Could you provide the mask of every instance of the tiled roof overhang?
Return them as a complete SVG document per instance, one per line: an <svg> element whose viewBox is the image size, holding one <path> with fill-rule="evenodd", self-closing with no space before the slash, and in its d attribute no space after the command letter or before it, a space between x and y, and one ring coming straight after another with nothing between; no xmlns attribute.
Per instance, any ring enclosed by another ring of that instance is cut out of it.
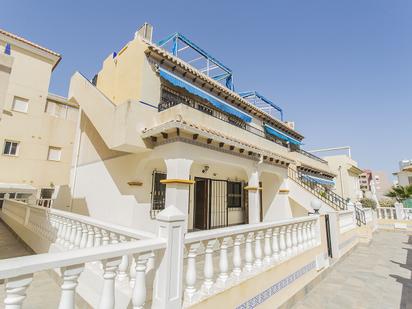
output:
<svg viewBox="0 0 412 309"><path fill-rule="evenodd" d="M187 131L193 134L198 134L208 139L212 139L218 142L220 142L245 150L245 152L252 152L260 155L267 158L274 160L278 162L284 162L285 164L289 164L294 163L294 161L283 156L263 149L257 147L249 143L243 141L223 134L217 131L201 126L197 124L191 123L184 120L173 120L149 129L145 129L142 133L142 137L143 139L158 135L168 130L176 128Z"/></svg>
<svg viewBox="0 0 412 309"><path fill-rule="evenodd" d="M217 94L221 96L222 93L240 106L251 111L256 115L261 117L265 121L285 132L289 134L300 141L305 137L299 133L280 121L271 116L250 103L235 92L225 87L218 82L197 70L197 69L171 54L165 50L145 40L143 40L148 46L147 50L145 51L147 55L157 59L161 62L167 61L171 63L171 68L178 66L182 69L184 76L188 73L192 75L195 78L201 80L209 85L211 89L216 90ZM153 54L157 56L156 58Z"/></svg>
<svg viewBox="0 0 412 309"><path fill-rule="evenodd" d="M25 44L28 45L53 56L57 58L53 66L53 70L61 60L61 55L58 53L39 45L26 39L21 37L2 29L0 29L0 35L3 35L11 39Z"/></svg>
<svg viewBox="0 0 412 309"><path fill-rule="evenodd" d="M338 175L332 172L310 166L303 163L301 163L298 167L299 170L304 171L310 172L319 173L328 177L333 178L337 176Z"/></svg>

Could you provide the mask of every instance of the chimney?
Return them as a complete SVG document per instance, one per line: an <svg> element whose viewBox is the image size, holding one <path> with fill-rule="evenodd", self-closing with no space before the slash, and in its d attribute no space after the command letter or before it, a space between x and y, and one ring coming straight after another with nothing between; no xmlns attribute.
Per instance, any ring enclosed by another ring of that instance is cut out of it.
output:
<svg viewBox="0 0 412 309"><path fill-rule="evenodd" d="M135 39L136 37L140 37L152 42L153 28L154 27L150 24L146 22L136 31L135 35Z"/></svg>

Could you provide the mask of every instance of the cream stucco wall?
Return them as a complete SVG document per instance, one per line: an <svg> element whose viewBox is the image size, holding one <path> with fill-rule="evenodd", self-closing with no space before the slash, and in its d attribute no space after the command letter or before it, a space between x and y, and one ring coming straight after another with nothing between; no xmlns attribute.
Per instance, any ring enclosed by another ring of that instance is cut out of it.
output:
<svg viewBox="0 0 412 309"><path fill-rule="evenodd" d="M24 48L12 45L11 56L13 60L4 102L4 108L0 122L0 145L1 149L0 160L0 182L29 184L37 188L68 184L71 164L73 141L76 128L76 118L72 114L71 121L55 117L45 113L46 102L48 97L48 90L54 62L49 59L42 57L31 51L31 48ZM4 140L11 140L20 142L17 156L11 156L3 155ZM28 108L27 113L14 111L12 106L15 96L28 100ZM62 147L61 160L57 162L47 160L49 146Z"/></svg>
<svg viewBox="0 0 412 309"><path fill-rule="evenodd" d="M337 175L336 180L335 188L334 189L337 194L345 198L349 198L353 201L357 201L361 195L359 180L359 174L352 172L354 166L356 169L358 166L357 162L350 158L346 155L338 155L334 156L329 156L324 158L328 163L333 172Z"/></svg>

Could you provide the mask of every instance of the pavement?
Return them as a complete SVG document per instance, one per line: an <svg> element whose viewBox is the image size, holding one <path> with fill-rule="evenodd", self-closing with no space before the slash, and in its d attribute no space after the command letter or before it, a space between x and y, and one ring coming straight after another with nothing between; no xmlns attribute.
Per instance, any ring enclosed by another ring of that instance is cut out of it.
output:
<svg viewBox="0 0 412 309"><path fill-rule="evenodd" d="M366 308L381 309L393 309L397 308L412 309L412 233L387 231L380 230L375 233L370 245L360 244L348 255L342 260L337 263L322 281L306 294L304 298L291 308L295 309L323 309L348 308L362 309Z"/></svg>

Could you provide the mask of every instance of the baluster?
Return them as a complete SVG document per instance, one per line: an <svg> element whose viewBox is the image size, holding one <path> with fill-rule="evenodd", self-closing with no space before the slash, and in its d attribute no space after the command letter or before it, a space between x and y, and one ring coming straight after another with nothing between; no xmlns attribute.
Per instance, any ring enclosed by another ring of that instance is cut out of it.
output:
<svg viewBox="0 0 412 309"><path fill-rule="evenodd" d="M115 280L117 268L121 261L121 256L116 258L108 259L102 261L103 269L103 290L102 288L100 303L98 309L114 309L115 303Z"/></svg>
<svg viewBox="0 0 412 309"><path fill-rule="evenodd" d="M96 228L98 227L94 228L95 233L94 234L94 247L98 247L101 246L102 240L102 236L100 228Z"/></svg>
<svg viewBox="0 0 412 309"><path fill-rule="evenodd" d="M282 226L280 229L279 243L280 253L280 258L281 260L285 259L287 255L286 248L287 248L286 245L285 235L286 231L286 226Z"/></svg>
<svg viewBox="0 0 412 309"><path fill-rule="evenodd" d="M262 265L262 256L263 256L262 252L262 248L261 241L262 235L260 231L256 233L255 242L255 262L254 264L256 268L260 268Z"/></svg>
<svg viewBox="0 0 412 309"><path fill-rule="evenodd" d="M298 246L297 229L297 224L293 224L292 227L292 253L293 255L297 255L298 251Z"/></svg>
<svg viewBox="0 0 412 309"><path fill-rule="evenodd" d="M71 220L71 230L69 242L69 246L68 248L70 249L74 248L75 238L76 240L77 227L76 222L73 220Z"/></svg>
<svg viewBox="0 0 412 309"><path fill-rule="evenodd" d="M76 222L76 234L74 244L74 248L80 248L80 244L82 235L82 226L80 222Z"/></svg>
<svg viewBox="0 0 412 309"><path fill-rule="evenodd" d="M280 260L279 253L279 236L278 238L279 233L279 229L280 228L276 227L273 229L272 242L272 246L273 252L272 257L274 262L276 263Z"/></svg>
<svg viewBox="0 0 412 309"><path fill-rule="evenodd" d="M302 232L303 223L299 223L298 226L298 235L297 233L298 239L298 252L302 252L304 250L303 243L303 230Z"/></svg>
<svg viewBox="0 0 412 309"><path fill-rule="evenodd" d="M59 243L60 244L64 246L64 244L66 240L67 226L68 226L67 221L67 219L63 218L62 219L62 224L63 222L62 226L61 235Z"/></svg>
<svg viewBox="0 0 412 309"><path fill-rule="evenodd" d="M313 247L317 245L318 245L318 241L316 235L316 233L317 221L312 221L311 224L311 230L310 228L311 233L311 237L312 245Z"/></svg>
<svg viewBox="0 0 412 309"><path fill-rule="evenodd" d="M292 230L292 226L290 225L289 224L286 228L286 247L287 245L286 253L289 258L291 256L293 252L292 247L292 236L291 238Z"/></svg>
<svg viewBox="0 0 412 309"><path fill-rule="evenodd" d="M88 229L86 224L81 224L82 228L81 240L80 241L79 247L81 248L85 248L87 243L88 233Z"/></svg>
<svg viewBox="0 0 412 309"><path fill-rule="evenodd" d="M135 270L136 274L135 281L132 298L133 309L143 309L146 301L146 275L147 259L141 258L137 256L135 256L136 264Z"/></svg>
<svg viewBox="0 0 412 309"><path fill-rule="evenodd" d="M237 235L235 238L233 248L233 269L232 273L236 280L238 280L240 276L242 271L241 268L242 264L241 251L240 247L241 245L241 241L242 235Z"/></svg>
<svg viewBox="0 0 412 309"><path fill-rule="evenodd" d="M66 230L64 246L65 248L69 248L70 247L70 243L72 227L72 223L70 219L67 219L66 223Z"/></svg>
<svg viewBox="0 0 412 309"><path fill-rule="evenodd" d="M122 255L122 260L119 266L118 279L119 281L124 280L128 278L127 269L128 271L129 265L129 259L128 255L124 255L123 257ZM120 236L120 242L123 243L127 242L126 237L124 236Z"/></svg>
<svg viewBox="0 0 412 309"><path fill-rule="evenodd" d="M136 275L136 261L134 255L130 255L129 257L131 260L130 267L130 271L129 273L130 279L129 283L132 288L134 287Z"/></svg>
<svg viewBox="0 0 412 309"><path fill-rule="evenodd" d="M228 275L228 268L229 270L227 251L228 245L228 241L230 241L230 238L224 238L226 239L222 239L220 247L219 264L219 272L218 281L220 285L224 286L229 276Z"/></svg>
<svg viewBox="0 0 412 309"><path fill-rule="evenodd" d="M101 231L103 236L102 237L102 244L103 246L108 245L110 240L108 232L106 230L102 229Z"/></svg>
<svg viewBox="0 0 412 309"><path fill-rule="evenodd" d="M29 275L24 275L12 278L5 279L5 288L4 309L21 309L24 300L26 296L26 291L31 283L33 278L33 274L27 274Z"/></svg>
<svg viewBox="0 0 412 309"><path fill-rule="evenodd" d="M249 233L246 238L245 249L245 271L247 272L251 272L253 269L253 250L252 248L253 244L254 233Z"/></svg>
<svg viewBox="0 0 412 309"><path fill-rule="evenodd" d="M78 279L80 275L84 268L84 264L79 264L77 265L73 265L61 268L62 279L61 292L61 296L58 309L75 309L75 290L78 283Z"/></svg>
<svg viewBox="0 0 412 309"><path fill-rule="evenodd" d="M272 231L271 229L267 229L264 237L264 256L265 254L264 260L264 264L268 266L269 265L271 264L272 258L272 250L271 245Z"/></svg>
<svg viewBox="0 0 412 309"><path fill-rule="evenodd" d="M88 224L88 230L86 246L88 248L92 248L94 245L94 239L95 235L93 226L89 226Z"/></svg>
<svg viewBox="0 0 412 309"><path fill-rule="evenodd" d="M202 286L202 290L208 294L211 293L211 289L213 285L213 276L214 272L213 261L213 250L215 242L215 240L211 240L213 241L208 241L205 250L204 274L204 281Z"/></svg>
<svg viewBox="0 0 412 309"><path fill-rule="evenodd" d="M197 248L193 246L189 246L187 260L187 267L185 279L186 281L185 295L185 299L188 303L188 304L192 303L196 290L195 286L197 277L196 268L196 264Z"/></svg>
<svg viewBox="0 0 412 309"><path fill-rule="evenodd" d="M114 233L110 233L110 242L111 244L115 244L119 243L118 236L118 235Z"/></svg>
<svg viewBox="0 0 412 309"><path fill-rule="evenodd" d="M306 222L306 229L307 233L306 231L307 237L306 244L306 248L308 248L308 249L312 247L312 241L311 228L311 224L312 220L311 222Z"/></svg>
<svg viewBox="0 0 412 309"><path fill-rule="evenodd" d="M308 246L307 239L308 241L307 226L307 222L304 222L302 227L303 237L303 249L306 250Z"/></svg>

